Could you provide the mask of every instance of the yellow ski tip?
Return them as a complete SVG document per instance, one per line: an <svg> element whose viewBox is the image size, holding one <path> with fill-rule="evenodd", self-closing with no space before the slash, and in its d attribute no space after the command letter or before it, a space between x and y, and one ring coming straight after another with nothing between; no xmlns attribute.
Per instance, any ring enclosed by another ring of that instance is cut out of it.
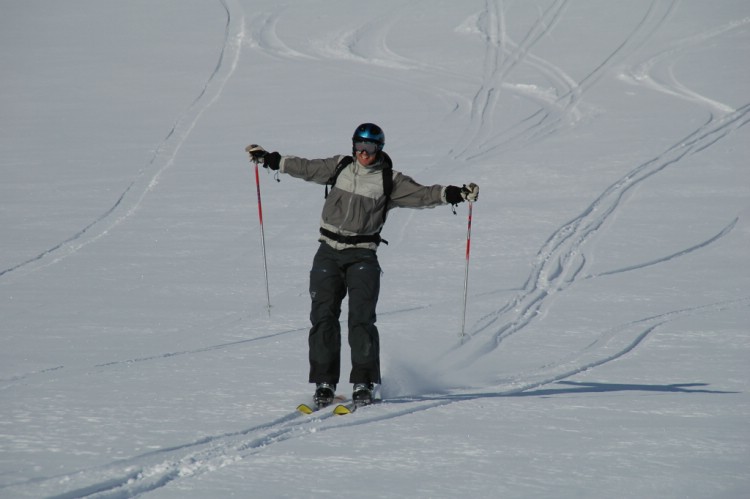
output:
<svg viewBox="0 0 750 499"><path fill-rule="evenodd" d="M311 407L306 404L302 403L304 404L300 404L297 408L297 412L298 411L304 414L312 414L314 411Z"/></svg>
<svg viewBox="0 0 750 499"><path fill-rule="evenodd" d="M349 414L352 412L347 406L343 405L338 405L334 408L333 413L336 415L344 415Z"/></svg>

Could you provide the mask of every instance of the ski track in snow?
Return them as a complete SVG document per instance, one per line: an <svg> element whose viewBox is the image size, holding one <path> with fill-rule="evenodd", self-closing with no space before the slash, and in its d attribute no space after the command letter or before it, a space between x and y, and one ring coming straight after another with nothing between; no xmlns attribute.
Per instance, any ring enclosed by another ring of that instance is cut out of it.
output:
<svg viewBox="0 0 750 499"><path fill-rule="evenodd" d="M632 68L622 72L618 77L635 85L645 86L675 97L681 98L705 106L714 113L721 115L731 113L736 110L730 106L699 94L687 88L677 80L673 72L674 63L683 52L690 48L707 42L716 37L724 35L732 31L750 24L750 18L743 18L672 43L670 48L665 50ZM660 67L667 65L666 69Z"/></svg>
<svg viewBox="0 0 750 499"><path fill-rule="evenodd" d="M50 499L68 499L92 497L101 498L130 498L159 489L176 480L201 475L252 457L273 445L304 436L354 425L367 424L412 414L451 403L456 400L404 400L405 408L396 402L379 404L377 408L384 408L388 410L375 412L368 417L369 408L361 409L356 416L337 417L329 410L324 410L307 417L296 410L270 421L240 431L205 437L193 442L149 452L126 460L69 474L34 480L36 486L56 490L67 487L67 492L50 496ZM22 487L28 483L18 483L6 488Z"/></svg>
<svg viewBox="0 0 750 499"><path fill-rule="evenodd" d="M611 185L579 215L555 231L538 252L532 269L522 291L500 309L482 318L471 330L470 341L458 348L453 355L459 359L455 363L455 367L465 367L498 348L504 339L521 331L542 314L544 305L556 294L564 291L580 279L586 264L584 246L621 205L630 191L666 168L676 164L685 157L702 151L749 122L750 103L718 120L712 119L656 157L638 166ZM704 242L664 258L623 269L608 272L603 275L639 269L676 258L703 248L727 235L736 224L736 219L715 236ZM485 332L490 337L480 341Z"/></svg>
<svg viewBox="0 0 750 499"><path fill-rule="evenodd" d="M67 375L91 370L145 362L156 362L175 357L205 353L214 351L246 346L251 344L292 334L306 333L309 328L304 326L241 339L235 341L213 344L198 348L157 353L131 358L107 361L83 367L71 368L61 365L0 379L0 391L10 388L20 381L32 378L42 378L53 372L59 374L60 370L65 370ZM241 313L232 314L228 319L205 326L194 326L185 330L181 331L182 335L188 336L197 331L210 338L214 332L220 331L224 333L246 330L248 326L244 324L247 320L247 316ZM399 309L379 313L378 316L388 316L416 311L424 309L428 306L417 306Z"/></svg>
<svg viewBox="0 0 750 499"><path fill-rule="evenodd" d="M265 13L258 16L250 22L250 28L247 42L251 47L259 49L268 55L280 59L314 59L313 57L293 49L284 43L279 37L277 33L277 25L283 8L270 13Z"/></svg>
<svg viewBox="0 0 750 499"><path fill-rule="evenodd" d="M613 270L587 275L584 279L589 279L597 277L607 276L641 269L662 263L670 261L674 259L691 253L704 248L710 245L729 234L734 228L739 220L739 216L717 234L705 241L680 251L654 260Z"/></svg>
<svg viewBox="0 0 750 499"><path fill-rule="evenodd" d="M630 191L664 169L677 163L683 158L702 151L749 122L750 103L736 110L690 91L673 79L667 84L659 85L660 90L692 101L709 109L710 117L706 123L659 155L636 167L610 186L579 215L555 231L538 252L530 274L521 292L499 309L481 318L471 330L471 340L445 356L457 368L464 368L494 351L504 339L523 330L542 314L545 306L555 294L562 292L579 280L638 270L674 259L704 248L729 234L739 219L735 219L716 235L707 240L673 254L649 262L582 277L587 262L584 246L622 205ZM474 100L470 127L456 158L475 159L489 152L496 152L500 145L524 146L541 136L555 132L566 115L572 112L586 89L592 86L616 63L631 55L656 33L674 12L676 2L664 4L653 2L640 22L625 40L577 85L561 70L551 71L569 89L557 102L568 100L558 107L544 106L536 113L511 128L523 128L521 133L503 133L501 142L497 142L497 137L482 141L483 129L493 127L487 110L492 94L497 92L508 72L520 61L528 58L528 50L556 24L566 2L553 2L531 28L521 43L514 46L503 33L502 11L498 14L494 3L488 2L488 28L484 29L487 41L484 82ZM638 66L634 80L653 87L653 79L646 76L659 64L671 61L679 52L745 25L749 20L743 19L675 42L672 47ZM511 46L515 47L503 64L497 64L498 56ZM539 67L539 60L534 59L535 67ZM527 127L527 120L535 123Z"/></svg>
<svg viewBox="0 0 750 499"><path fill-rule="evenodd" d="M518 376L512 380L505 380L494 386L476 390L462 390L454 393L386 398L383 403L360 410L352 416L338 417L327 409L308 417L294 410L266 423L258 424L242 430L204 437L195 441L149 452L125 460L67 474L33 480L35 486L53 490L68 489L68 491L51 497L55 499L92 498L129 498L160 489L177 480L198 476L253 457L274 445L313 434L396 419L455 403L487 398L523 396L547 396L559 393L623 390L675 392L727 393L705 389L705 384L695 383L671 385L626 385L615 387L561 381L569 377L626 355L660 326L672 320L707 313L716 313L727 309L750 306L750 298L731 301L674 311L634 322L612 329L581 352L561 361ZM557 382L566 388L537 389ZM8 485L7 490L28 486L29 482ZM627 340L623 342L623 332L628 334Z"/></svg>
<svg viewBox="0 0 750 499"><path fill-rule="evenodd" d="M510 379L498 379L494 386L432 395L392 397L382 404L358 411L355 415L337 419L328 410L310 417L293 412L242 430L208 437L79 472L34 480L36 488L69 489L55 498L126 498L157 490L178 479L197 476L252 457L273 445L307 435L402 417L453 403L487 397L520 396L627 355L659 327L673 320L750 306L750 297L662 313L611 328L582 350ZM711 117L704 125L657 156L636 167L608 187L583 212L555 231L538 252L524 288L504 306L479 320L471 333L471 340L445 356L460 369L493 352L505 338L522 331L540 315L552 296L583 280L643 269L701 250L731 233L740 218L735 218L718 233L679 252L639 264L595 274L586 274L585 245L623 204L631 190L687 156L701 152L749 122L750 104L734 109L690 91L676 81L670 69L665 77L656 77L656 68L669 63L680 51L750 22L745 19L675 43L673 48L655 56L622 77L713 109ZM505 31L506 18L501 3L488 1L480 29L487 40L482 82L472 100L468 127L450 154L456 159L475 159L505 147L522 147L580 118L577 108L585 92L605 73L644 44L670 16L676 3L654 2L626 40L580 82L575 82L564 70L529 53L531 48L561 20L568 1L558 0L551 3L519 43L512 42ZM145 169L106 213L74 236L34 258L0 272L0 276L23 267L37 269L56 262L101 237L134 212L173 160L202 113L217 99L236 66L245 25L234 1L223 2L228 14L227 33L221 59L202 92L163 141L148 167L158 171L147 179ZM301 53L283 42L275 30L281 11L261 16L251 26L251 43L269 55L285 58L329 58L401 68L441 71L399 56L388 49L384 39L396 18L383 18L313 48L318 54ZM491 133L500 90L520 92L540 103L540 110L498 135ZM507 81L507 77L518 64L529 64L558 84L557 96L554 100ZM157 361L174 356L228 348L301 331L293 329L257 337L201 348L98 364L102 368L123 363ZM663 386L666 391L700 391L695 384ZM10 379L5 383L64 368L60 366ZM9 485L8 490L30 484Z"/></svg>
<svg viewBox="0 0 750 499"><path fill-rule="evenodd" d="M555 0L529 29L521 42L515 45L511 42L506 32L506 15L502 8L494 1L487 1L485 10L480 17L478 28L485 39L485 54L483 68L482 82L471 103L469 123L463 136L450 154L455 159L473 159L480 155L474 153L481 143L485 134L489 134L492 129L494 114L497 108L497 99L502 88L517 89L524 88L519 86L506 85L506 79L513 69L522 63L533 46L553 29L565 8L568 0ZM570 86L570 77L559 79L565 84ZM541 68L540 59L535 58L535 67Z"/></svg>
<svg viewBox="0 0 750 499"><path fill-rule="evenodd" d="M563 70L550 62L528 54L532 46L551 33L554 27L560 20L568 2L562 1L553 2L532 27L519 44L513 44L502 28L500 42L495 40L494 26L498 21L503 27L505 14L502 10L496 14L496 4L488 2L489 30L486 34L488 47L485 62L485 73L484 82L473 102L470 123L462 144L452 154L457 159L476 160L509 148L521 148L559 131L568 124L573 124L582 118L578 106L587 91L594 85L615 65L631 55L646 43L668 19L673 12L676 4L676 0L666 4L654 1L630 34L607 57L578 83ZM540 104L540 109L500 133L494 133L493 117L499 92L503 89L511 90ZM507 75L521 63L529 65L560 85L553 96L539 93L536 88L506 83ZM503 64L498 64L498 60L505 52ZM495 48L499 42L501 50Z"/></svg>
<svg viewBox="0 0 750 499"><path fill-rule="evenodd" d="M663 325L677 319L713 313L719 313L726 310L746 308L750 307L750 297L742 298L672 311L655 316L637 320L611 329L603 333L592 343L580 351L570 354L562 360L549 363L530 372L517 374L512 380L498 379L493 382L505 387L503 393L509 395L529 391L559 381L618 359L633 351L641 342ZM467 394L481 392L484 388L479 390L473 389L463 389L460 393Z"/></svg>
<svg viewBox="0 0 750 499"><path fill-rule="evenodd" d="M147 195L153 191L163 173L173 165L179 151L200 119L203 113L219 99L226 84L236 69L245 32L245 23L243 11L236 0L220 0L227 17L224 41L215 67L198 95L181 116L178 117L173 126L159 144L150 161L119 196L113 205L92 222L68 238L58 243L34 257L0 271L0 277L21 270L32 272L57 263L103 237L118 225L136 212Z"/></svg>

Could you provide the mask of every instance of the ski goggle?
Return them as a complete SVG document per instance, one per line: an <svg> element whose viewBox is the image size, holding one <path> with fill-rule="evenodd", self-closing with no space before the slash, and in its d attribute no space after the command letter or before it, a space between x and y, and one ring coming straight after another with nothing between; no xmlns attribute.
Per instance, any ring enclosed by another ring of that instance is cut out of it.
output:
<svg viewBox="0 0 750 499"><path fill-rule="evenodd" d="M357 153L361 152L365 152L371 156L377 153L380 149L380 145L372 142L367 142L361 141L359 142L354 142L354 149Z"/></svg>

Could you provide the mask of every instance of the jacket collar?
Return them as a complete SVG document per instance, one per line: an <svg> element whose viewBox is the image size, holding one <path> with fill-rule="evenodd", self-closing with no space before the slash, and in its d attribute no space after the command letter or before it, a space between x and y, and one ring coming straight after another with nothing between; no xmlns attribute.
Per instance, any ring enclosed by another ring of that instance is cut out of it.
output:
<svg viewBox="0 0 750 499"><path fill-rule="evenodd" d="M356 171L360 171L361 168L365 171L377 171L383 169L385 163L382 151L378 156L377 160L371 165L367 166L362 165L355 156L355 162Z"/></svg>

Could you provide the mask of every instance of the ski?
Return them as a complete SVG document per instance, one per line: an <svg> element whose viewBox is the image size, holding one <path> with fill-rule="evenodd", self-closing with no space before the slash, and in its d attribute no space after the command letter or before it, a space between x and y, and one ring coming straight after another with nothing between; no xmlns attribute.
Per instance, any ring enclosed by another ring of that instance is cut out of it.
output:
<svg viewBox="0 0 750 499"><path fill-rule="evenodd" d="M337 402L341 403L345 401L345 397L341 396L336 396L331 404L321 405L315 404L314 402L306 403L302 403L297 406L296 410L302 414L309 415L331 406L333 403Z"/></svg>
<svg viewBox="0 0 750 499"><path fill-rule="evenodd" d="M314 413L314 412L319 409L314 408L307 404L303 403L297 406L296 410L301 413L304 414L308 415Z"/></svg>
<svg viewBox="0 0 750 499"><path fill-rule="evenodd" d="M379 390L375 393L376 385L362 383L360 384L355 384L354 389L353 398L345 403L341 403L335 406L333 410L333 415L345 415L353 413L359 408L377 403L381 401Z"/></svg>
<svg viewBox="0 0 750 499"><path fill-rule="evenodd" d="M350 414L356 410L357 406L350 402L351 403L340 404L336 405L332 411L334 415L343 415Z"/></svg>
<svg viewBox="0 0 750 499"><path fill-rule="evenodd" d="M342 395L336 395L332 403L318 406L314 401L299 404L296 409L300 413L306 415L311 415L333 406L332 414L337 415L346 415L355 412L358 408L379 403L383 400L374 398L369 402L356 402L348 399Z"/></svg>
<svg viewBox="0 0 750 499"><path fill-rule="evenodd" d="M372 405L374 405L382 402L381 399L374 399L368 403L358 403L350 401L336 405L333 410L333 414L339 416L354 413L357 409Z"/></svg>

